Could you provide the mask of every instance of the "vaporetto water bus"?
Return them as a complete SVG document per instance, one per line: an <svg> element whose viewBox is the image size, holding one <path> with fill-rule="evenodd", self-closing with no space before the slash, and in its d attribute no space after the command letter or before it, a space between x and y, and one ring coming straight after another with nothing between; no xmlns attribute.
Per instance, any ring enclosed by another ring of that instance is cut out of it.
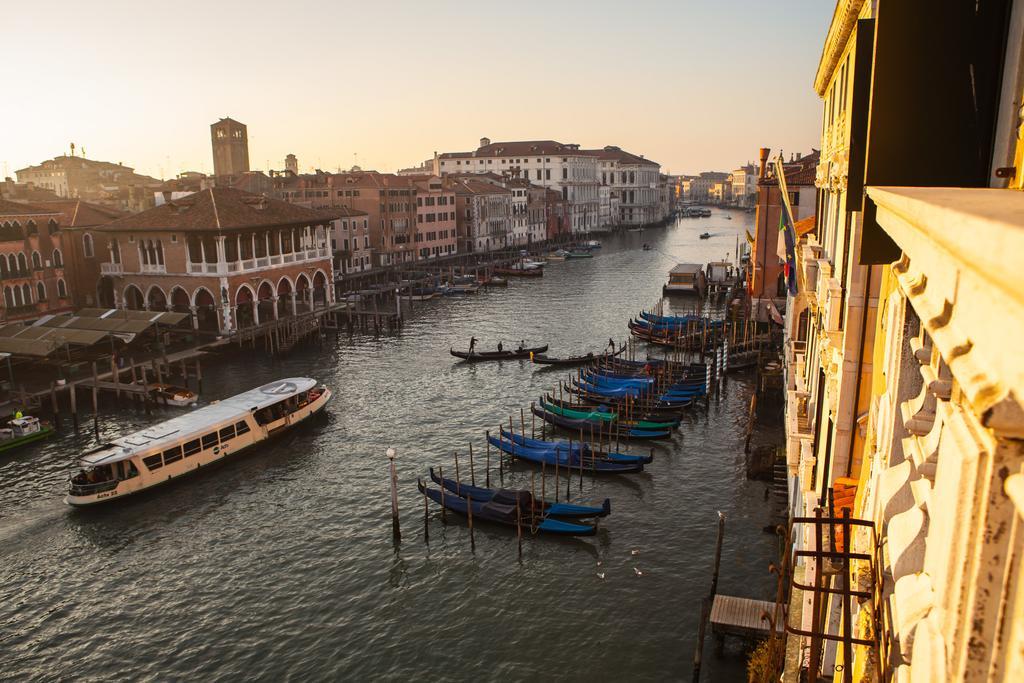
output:
<svg viewBox="0 0 1024 683"><path fill-rule="evenodd" d="M70 479L66 503L75 506L85 506L111 501L158 486L222 460L284 431L322 410L333 394L312 378L289 378L273 382L149 427L101 446L82 455L79 461L81 470Z"/></svg>

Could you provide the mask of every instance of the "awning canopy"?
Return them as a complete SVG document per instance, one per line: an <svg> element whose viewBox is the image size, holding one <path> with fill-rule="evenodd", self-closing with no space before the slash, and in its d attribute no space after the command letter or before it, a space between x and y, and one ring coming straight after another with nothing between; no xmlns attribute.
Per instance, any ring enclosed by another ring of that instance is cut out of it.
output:
<svg viewBox="0 0 1024 683"><path fill-rule="evenodd" d="M188 314L175 312L137 311L92 308L72 313L46 315L30 325L14 323L0 327L0 352L18 356L45 357L67 345L90 346L110 336L117 336L127 341L155 325L173 326L188 318Z"/></svg>

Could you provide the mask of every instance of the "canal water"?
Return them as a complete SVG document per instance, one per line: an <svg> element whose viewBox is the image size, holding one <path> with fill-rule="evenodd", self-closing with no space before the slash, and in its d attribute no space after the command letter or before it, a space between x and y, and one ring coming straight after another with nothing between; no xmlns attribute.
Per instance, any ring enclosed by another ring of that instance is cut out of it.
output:
<svg viewBox="0 0 1024 683"><path fill-rule="evenodd" d="M75 454L97 443L90 429L64 434L40 446L0 457L0 678L15 680L85 679L90 680L459 680L527 679L655 681L689 679L701 597L709 588L718 510L728 517L719 591L769 599L773 584L766 570L775 550L762 484L744 477L743 437L752 382L750 375L732 375L719 401L688 414L673 441L657 448L655 461L640 475L573 482L572 495L579 500L611 499L612 511L596 537L580 540L525 538L520 562L514 532L478 524L474 554L465 523L451 516L445 526L436 507L429 510L429 544L424 543L424 509L414 481L433 464L452 472L452 453L459 450L462 477L468 478L467 446L473 441L479 480L483 477L484 431L515 414L540 394L565 375L522 362L472 365L454 363L448 347L465 347L473 335L485 351L501 340L549 343L555 357L601 349L609 338L626 339L626 319L657 301L668 270L675 262L729 259L752 217L716 210L710 219L681 219L666 228L609 236L595 258L549 265L543 279L512 282L508 289L417 304L402 332L392 337L341 336L295 350L286 360L272 364L261 352L228 353L220 363L204 362L204 401L228 396L279 377L308 375L320 378L336 391L328 416L221 467L136 499L93 510L70 510L60 499ZM397 448L403 540L398 547L392 541L385 448ZM161 418L130 411L114 416L108 407L100 438L111 438ZM713 658L708 641L704 680L739 680L745 676L740 657ZM529 487L531 468L516 466L504 483Z"/></svg>

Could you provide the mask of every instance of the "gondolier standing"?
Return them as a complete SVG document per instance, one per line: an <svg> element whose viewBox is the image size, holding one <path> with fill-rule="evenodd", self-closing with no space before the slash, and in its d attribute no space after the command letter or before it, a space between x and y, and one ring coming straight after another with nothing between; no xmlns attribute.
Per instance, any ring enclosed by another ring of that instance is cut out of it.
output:
<svg viewBox="0 0 1024 683"><path fill-rule="evenodd" d="M609 346L612 352L614 353L615 349L615 343L613 339L614 338L609 338Z"/></svg>
<svg viewBox="0 0 1024 683"><path fill-rule="evenodd" d="M477 340L474 335L471 339L469 345L469 353L471 354L474 352L475 344Z"/></svg>
<svg viewBox="0 0 1024 683"><path fill-rule="evenodd" d="M503 350L503 346L502 342L499 341L497 345L497 348L498 352L502 352Z"/></svg>

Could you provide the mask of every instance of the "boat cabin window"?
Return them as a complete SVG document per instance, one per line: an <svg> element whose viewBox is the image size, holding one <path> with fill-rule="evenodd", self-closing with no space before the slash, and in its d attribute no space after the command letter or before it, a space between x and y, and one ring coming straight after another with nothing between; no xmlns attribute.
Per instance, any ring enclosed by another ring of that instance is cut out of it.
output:
<svg viewBox="0 0 1024 683"><path fill-rule="evenodd" d="M199 453L202 449L199 439L194 439L189 441L184 444L184 454L186 457Z"/></svg>
<svg viewBox="0 0 1024 683"><path fill-rule="evenodd" d="M163 466L161 454L157 453L143 458L143 462L147 468L151 471L157 470Z"/></svg>
<svg viewBox="0 0 1024 683"><path fill-rule="evenodd" d="M225 427L220 430L219 435L221 442L224 442L234 438L235 436L235 429L234 425L230 425Z"/></svg>
<svg viewBox="0 0 1024 683"><path fill-rule="evenodd" d="M217 445L217 432L212 432L207 434L202 437L202 446L204 450L211 448Z"/></svg>
<svg viewBox="0 0 1024 683"><path fill-rule="evenodd" d="M236 435L241 435L249 432L250 429L246 421L241 421L235 424Z"/></svg>
<svg viewBox="0 0 1024 683"><path fill-rule="evenodd" d="M179 445L167 450L163 451L163 458L165 465L182 459L183 455L181 446Z"/></svg>

